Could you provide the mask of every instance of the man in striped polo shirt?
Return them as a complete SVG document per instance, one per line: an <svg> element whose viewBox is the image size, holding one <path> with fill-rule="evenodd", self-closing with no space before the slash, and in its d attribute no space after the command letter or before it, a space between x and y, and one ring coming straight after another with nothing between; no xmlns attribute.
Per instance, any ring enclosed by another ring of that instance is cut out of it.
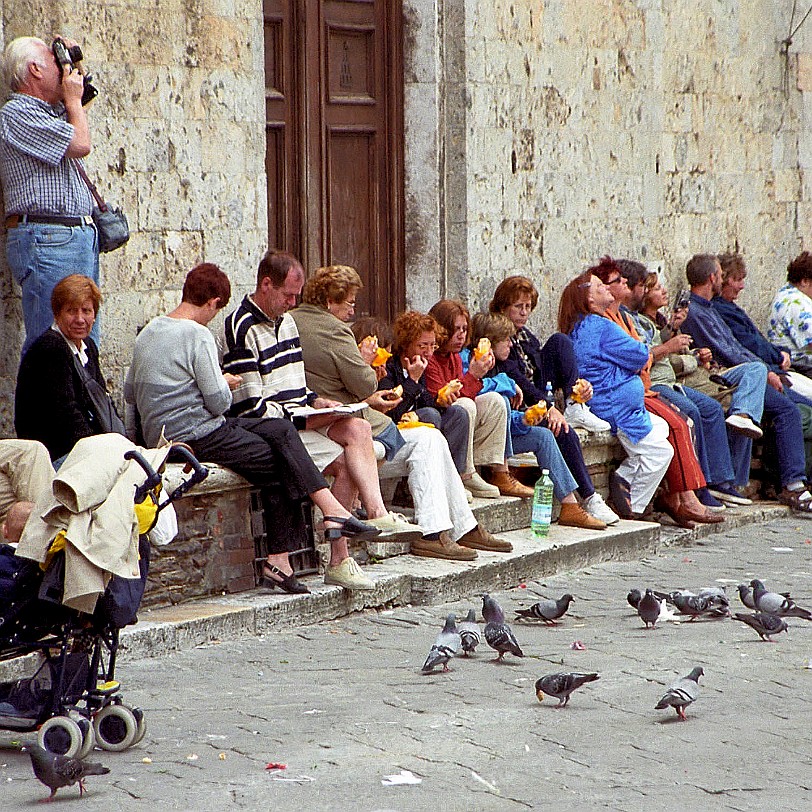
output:
<svg viewBox="0 0 812 812"><path fill-rule="evenodd" d="M233 392L230 416L261 418L289 418L291 407L309 405L318 408L341 406L339 402L322 398L307 388L298 331L294 319L286 312L295 305L304 283L305 273L297 259L288 253L272 250L260 262L255 293L244 297L238 308L226 317L224 326L223 371L240 377L241 383ZM331 415L309 416L299 435L318 469L334 477L333 494L346 507L351 509L357 494L368 515L367 522L382 530L378 539L410 541L421 537L421 528L406 521L402 515L388 512L382 499L369 422L360 418Z"/></svg>

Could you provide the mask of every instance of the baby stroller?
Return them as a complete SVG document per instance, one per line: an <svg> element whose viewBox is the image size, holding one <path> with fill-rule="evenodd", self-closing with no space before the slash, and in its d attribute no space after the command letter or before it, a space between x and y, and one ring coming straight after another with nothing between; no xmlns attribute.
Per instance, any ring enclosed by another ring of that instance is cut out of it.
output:
<svg viewBox="0 0 812 812"><path fill-rule="evenodd" d="M204 479L208 472L184 445L172 447L186 465L181 482L168 494L161 494L163 479L135 447L124 453L125 458L139 463L147 479L135 489L134 504L139 526L139 578L128 579L112 576L92 615L62 605L65 550L53 554L44 573L39 562L17 556L9 545L0 545L0 660L31 654L41 654L42 660L34 675L0 684L0 729L24 732L38 730L38 745L51 752L84 759L96 745L109 751L121 751L141 741L147 730L143 712L124 703L115 673L120 628L136 621L136 613L146 585L150 545L146 534L156 524L159 512Z"/></svg>

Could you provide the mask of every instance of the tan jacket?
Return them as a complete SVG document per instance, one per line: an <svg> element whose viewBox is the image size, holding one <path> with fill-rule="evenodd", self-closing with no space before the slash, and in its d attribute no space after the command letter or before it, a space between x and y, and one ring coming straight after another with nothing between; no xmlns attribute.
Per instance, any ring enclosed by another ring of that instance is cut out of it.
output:
<svg viewBox="0 0 812 812"><path fill-rule="evenodd" d="M59 531L64 531L67 539L63 604L83 612L93 613L98 598L104 591L112 575L128 578L139 577L138 525L133 506L134 489L146 479L145 472L135 461L124 460L124 452L137 447L120 434L101 434L79 440L60 468L51 489L46 489L37 500L17 548L17 555L44 563L52 541ZM154 468L159 468L170 450L168 445L160 449L139 449Z"/></svg>
<svg viewBox="0 0 812 812"><path fill-rule="evenodd" d="M377 390L377 377L372 367L363 360L350 327L325 309L314 305L304 304L291 311L299 333L308 387L322 397L348 403L363 401ZM377 435L391 423L390 418L374 409L370 408L363 413L371 424L373 436Z"/></svg>

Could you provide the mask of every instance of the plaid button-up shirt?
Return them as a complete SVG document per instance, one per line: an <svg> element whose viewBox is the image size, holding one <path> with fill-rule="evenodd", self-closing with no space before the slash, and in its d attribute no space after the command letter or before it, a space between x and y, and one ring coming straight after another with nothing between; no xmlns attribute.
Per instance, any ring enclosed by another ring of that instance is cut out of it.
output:
<svg viewBox="0 0 812 812"><path fill-rule="evenodd" d="M93 201L88 188L77 171L75 160L66 157L66 152L74 133L74 127L65 120L64 106L54 107L42 100L27 94L14 93L0 111L0 179L2 183L6 214L46 214L70 216L90 215L93 208Z"/></svg>

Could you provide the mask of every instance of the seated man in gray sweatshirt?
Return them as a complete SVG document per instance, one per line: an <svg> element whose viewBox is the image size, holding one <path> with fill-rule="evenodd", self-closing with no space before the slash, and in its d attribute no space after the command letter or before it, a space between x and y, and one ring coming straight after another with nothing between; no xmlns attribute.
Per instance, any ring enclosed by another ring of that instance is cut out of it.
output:
<svg viewBox="0 0 812 812"><path fill-rule="evenodd" d="M335 498L306 451L295 428L288 420L225 417L240 377L221 372L215 342L207 325L230 300L230 280L215 264L203 263L192 269L186 277L180 305L167 315L155 317L137 336L125 388L129 430L139 417L146 444L154 447L163 433L169 440L186 442L202 461L214 462L234 471L261 488L270 552L263 568L263 585L292 593L310 592L305 585L295 579L288 552L301 548L305 532L301 504L308 496L324 513L325 537L330 543L330 561L325 571L324 582L352 589L372 589L374 585L347 551L347 537L374 538L381 530L357 520Z"/></svg>

